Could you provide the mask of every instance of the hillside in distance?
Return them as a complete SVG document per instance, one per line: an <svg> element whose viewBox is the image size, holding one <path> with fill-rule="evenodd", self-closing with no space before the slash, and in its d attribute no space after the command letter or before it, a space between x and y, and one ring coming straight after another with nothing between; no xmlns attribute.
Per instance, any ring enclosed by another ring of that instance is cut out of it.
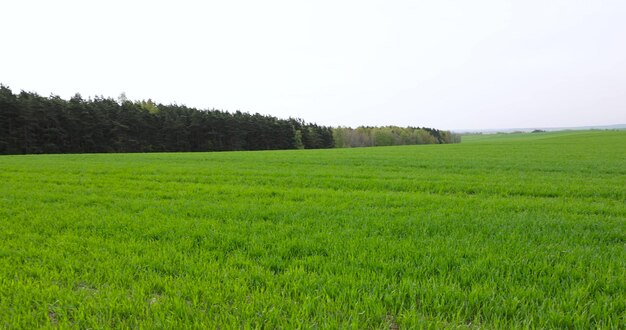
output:
<svg viewBox="0 0 626 330"><path fill-rule="evenodd" d="M626 124L615 124L611 125L605 125L585 126L563 127L537 127L515 128L504 128L496 129L498 128L482 129L454 129L450 131L458 134L471 133L487 133L487 134L500 132L504 133L521 132L531 132L537 130L554 132L552 131L563 131L574 130L578 131L591 130L621 130L626 129Z"/></svg>

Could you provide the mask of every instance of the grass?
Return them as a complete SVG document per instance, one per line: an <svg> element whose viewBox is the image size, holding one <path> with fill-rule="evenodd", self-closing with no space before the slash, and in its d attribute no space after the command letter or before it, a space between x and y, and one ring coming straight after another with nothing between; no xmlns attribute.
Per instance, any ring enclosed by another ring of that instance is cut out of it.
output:
<svg viewBox="0 0 626 330"><path fill-rule="evenodd" d="M352 149L201 153L4 156L0 158L0 328L354 328L583 328L625 328L626 320L626 131L588 131L578 132L473 136L460 145L405 146Z"/></svg>

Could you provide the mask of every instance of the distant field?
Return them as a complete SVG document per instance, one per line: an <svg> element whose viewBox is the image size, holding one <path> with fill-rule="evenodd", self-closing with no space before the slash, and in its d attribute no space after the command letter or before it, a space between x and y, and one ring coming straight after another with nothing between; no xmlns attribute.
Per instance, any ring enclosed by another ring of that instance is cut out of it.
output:
<svg viewBox="0 0 626 330"><path fill-rule="evenodd" d="M457 145L431 145L346 149L205 153L0 156L0 328L74 327L79 328L299 328L563 328L626 328L626 131L585 131L575 132L470 136Z"/></svg>

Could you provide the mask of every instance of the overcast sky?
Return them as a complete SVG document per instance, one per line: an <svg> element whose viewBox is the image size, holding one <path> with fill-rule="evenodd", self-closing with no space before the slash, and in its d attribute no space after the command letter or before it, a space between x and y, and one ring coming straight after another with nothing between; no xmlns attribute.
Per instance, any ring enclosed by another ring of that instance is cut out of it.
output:
<svg viewBox="0 0 626 330"><path fill-rule="evenodd" d="M596 0L392 1L272 1L114 1L22 0L3 2L0 12L1 45L0 58L0 82L16 91L25 90L67 98L79 91L84 97L99 95L116 98L122 91L133 100L152 98L155 102L184 104L188 106L296 117L326 125L360 126L365 125L427 126L443 129L572 126L626 123L626 0Z"/></svg>

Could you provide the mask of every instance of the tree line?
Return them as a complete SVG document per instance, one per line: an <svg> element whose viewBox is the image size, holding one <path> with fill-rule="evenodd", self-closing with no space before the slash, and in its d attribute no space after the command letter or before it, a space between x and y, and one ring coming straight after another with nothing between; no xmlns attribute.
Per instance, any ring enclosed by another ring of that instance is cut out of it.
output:
<svg viewBox="0 0 626 330"><path fill-rule="evenodd" d="M300 148L311 149L334 147L332 128L309 123L299 119L281 119L271 116L238 112L231 113L218 110L200 110L182 105L171 105L156 104L151 101L132 102L123 98L117 99L99 97L84 99L78 94L66 101L57 96L43 97L35 93L23 92L14 95L8 87L0 86L0 154L61 153L124 152L165 152L290 149Z"/></svg>
<svg viewBox="0 0 626 330"><path fill-rule="evenodd" d="M125 152L169 152L298 149L309 149L384 145L458 142L451 133L426 128L362 127L355 129L323 126L293 118L281 119L271 116L237 111L233 113L214 109L203 110L176 104L156 104L150 100L131 101L122 96L117 99L98 97L84 99L78 94L66 100L56 96L44 97L32 92L13 93L8 87L0 84L0 154L74 153Z"/></svg>
<svg viewBox="0 0 626 330"><path fill-rule="evenodd" d="M364 127L362 126L355 129L347 127L338 127L333 129L333 136L336 147L359 147L382 146L404 145L427 144L461 143L461 136L450 132L424 127L399 127L395 126L375 127Z"/></svg>

